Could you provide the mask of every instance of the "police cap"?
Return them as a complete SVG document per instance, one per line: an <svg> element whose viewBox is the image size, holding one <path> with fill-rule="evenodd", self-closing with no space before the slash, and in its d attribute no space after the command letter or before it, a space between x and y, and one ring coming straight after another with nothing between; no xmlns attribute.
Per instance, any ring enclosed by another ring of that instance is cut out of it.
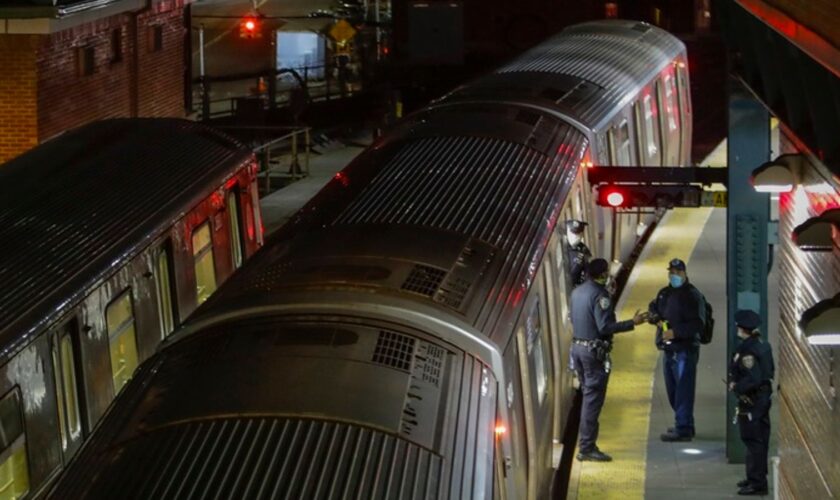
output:
<svg viewBox="0 0 840 500"><path fill-rule="evenodd" d="M571 219L566 221L566 229L571 232L575 234L579 234L583 232L588 223L579 220Z"/></svg>
<svg viewBox="0 0 840 500"><path fill-rule="evenodd" d="M737 310L734 316L736 325L749 331L753 331L759 327L761 323L760 315L752 310Z"/></svg>
<svg viewBox="0 0 840 500"><path fill-rule="evenodd" d="M589 276L594 278L602 275L607 272L609 268L609 264L605 259L601 258L597 258L589 262L587 269Z"/></svg>
<svg viewBox="0 0 840 500"><path fill-rule="evenodd" d="M670 261L667 269L669 270L674 269L682 271L686 271L686 265L684 261L678 258L675 258Z"/></svg>

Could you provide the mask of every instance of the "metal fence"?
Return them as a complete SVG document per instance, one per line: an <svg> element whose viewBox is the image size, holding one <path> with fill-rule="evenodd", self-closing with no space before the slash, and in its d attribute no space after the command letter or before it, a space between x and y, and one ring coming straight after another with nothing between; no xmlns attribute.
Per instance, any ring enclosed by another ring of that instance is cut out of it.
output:
<svg viewBox="0 0 840 500"><path fill-rule="evenodd" d="M192 103L199 103L200 107L192 112L198 112L203 120L256 112L283 107L302 109L313 101L328 101L333 99L349 97L362 90L361 79L356 67L350 63L340 65L321 65L214 77L207 76L193 80L192 91ZM324 78L312 78L311 75L323 74Z"/></svg>

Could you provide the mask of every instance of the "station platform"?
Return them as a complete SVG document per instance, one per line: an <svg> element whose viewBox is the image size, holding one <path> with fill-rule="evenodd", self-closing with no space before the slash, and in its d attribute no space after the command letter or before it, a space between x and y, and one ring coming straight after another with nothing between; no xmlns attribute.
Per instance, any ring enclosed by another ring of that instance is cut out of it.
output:
<svg viewBox="0 0 840 500"><path fill-rule="evenodd" d="M260 201L263 224L268 235L283 225L289 218L309 201L334 175L348 164L373 141L369 134L361 134L350 141L312 155L309 166L309 175L263 197Z"/></svg>
<svg viewBox="0 0 840 500"><path fill-rule="evenodd" d="M726 455L726 427L737 436L738 430L726 417L727 394L724 380L727 376L728 364L726 349L727 322L726 279L726 210L718 208L672 209L660 222L637 262L616 308L618 320L630 318L637 309L646 310L658 291L667 284L667 263L674 257L686 261L689 280L702 292L713 307L716 324L712 343L701 346L697 374L695 409L696 435L690 442L661 442L660 435L674 425L674 415L667 398L662 370L662 355L654 345L655 327L643 323L632 332L616 335L612 354L613 366L604 406L600 418L599 448L613 457L613 461L605 463L575 461L571 473L567 498L571 500L632 499L676 499L687 500L739 498L736 483L745 477L744 464L729 464ZM769 328L762 328L776 352L778 312L771 307ZM775 430L778 423L778 407L771 409L771 434L770 458L776 454ZM778 280L773 271L768 280L770 292L769 304L777 304ZM725 164L725 144L703 164L714 166ZM773 478L771 465L769 497L773 496Z"/></svg>

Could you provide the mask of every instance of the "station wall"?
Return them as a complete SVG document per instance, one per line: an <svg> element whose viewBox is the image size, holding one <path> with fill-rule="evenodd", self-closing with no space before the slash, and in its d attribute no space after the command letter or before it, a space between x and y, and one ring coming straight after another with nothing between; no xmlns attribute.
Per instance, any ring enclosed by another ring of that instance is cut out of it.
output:
<svg viewBox="0 0 840 500"><path fill-rule="evenodd" d="M840 3L835 0L764 0L769 4L790 16L801 24L806 26L830 42L836 47L840 47L840 32L836 29L837 21L840 17Z"/></svg>
<svg viewBox="0 0 840 500"><path fill-rule="evenodd" d="M4 162L59 133L99 119L142 116L157 117L184 117L185 39L184 12L183 1L153 2L148 10L110 16L49 34L23 35L0 35L0 63L4 69L0 82L0 162Z"/></svg>
<svg viewBox="0 0 840 500"><path fill-rule="evenodd" d="M840 493L840 467L835 466L840 450L840 413L837 396L838 349L825 346L811 346L797 324L803 312L821 300L832 297L840 291L840 250L836 244L831 252L807 252L797 247L791 236L796 226L828 209L840 207L840 181L813 158L793 192L781 195L779 201L780 271L780 293L779 297L780 319L778 351L776 355L777 379L780 389L774 401L779 407L780 420L778 427L781 480L780 490L781 498L811 499L820 498L833 498ZM782 153L796 153L797 149L792 142L782 135Z"/></svg>

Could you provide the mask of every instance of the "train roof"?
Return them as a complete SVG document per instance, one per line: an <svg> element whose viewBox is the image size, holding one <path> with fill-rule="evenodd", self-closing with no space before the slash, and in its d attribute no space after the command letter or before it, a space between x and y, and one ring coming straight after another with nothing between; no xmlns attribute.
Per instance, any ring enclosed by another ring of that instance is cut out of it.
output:
<svg viewBox="0 0 840 500"><path fill-rule="evenodd" d="M120 268L169 226L252 157L252 153L234 140L206 126L184 119L114 119L92 123L56 137L0 167L0 295L0 360L28 342L30 336L57 319L102 280Z"/></svg>
<svg viewBox="0 0 840 500"><path fill-rule="evenodd" d="M498 104L492 105L463 103L459 106L434 108L413 115L334 178L283 230L272 237L291 236L286 245L273 240L194 314L192 320L273 300L271 296L297 287L350 285L372 287L387 293L409 294L416 300L429 300L488 332L505 312L520 305L523 284L531 282L555 222L561 203L589 144L581 131L544 110Z"/></svg>
<svg viewBox="0 0 840 500"><path fill-rule="evenodd" d="M668 64L686 50L684 44L672 34L647 23L621 20L607 20L584 23L570 27L533 48L493 73L459 88L442 100L473 99L489 96L505 96L516 99L529 99L559 110L588 128L597 130L616 113Z"/></svg>

